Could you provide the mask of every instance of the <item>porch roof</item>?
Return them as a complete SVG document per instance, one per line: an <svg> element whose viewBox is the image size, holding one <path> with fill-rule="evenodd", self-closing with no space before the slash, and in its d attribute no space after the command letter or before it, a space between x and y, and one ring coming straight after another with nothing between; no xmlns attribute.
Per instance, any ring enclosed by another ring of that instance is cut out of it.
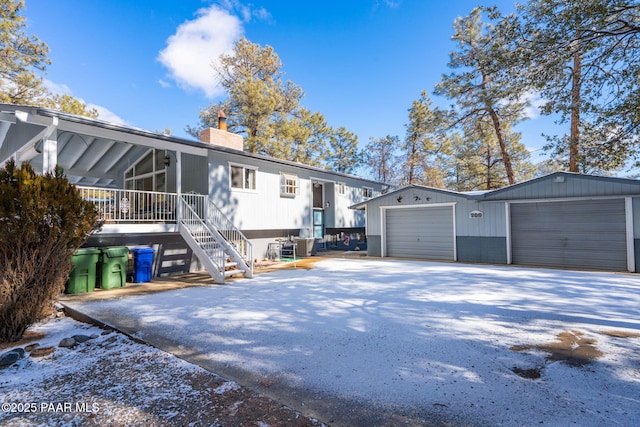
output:
<svg viewBox="0 0 640 427"><path fill-rule="evenodd" d="M196 140L190 140L96 119L92 119L39 107L9 104L0 104L0 165L15 155L19 161L28 161L38 170L43 169L43 139L50 137L57 129L57 163L61 166L72 183L81 185L107 187L114 185L115 180L149 148L153 148L204 156L211 150L236 154L242 156L319 172L339 177L352 178L385 186L385 183L331 170L237 150L217 145L206 144Z"/></svg>
<svg viewBox="0 0 640 427"><path fill-rule="evenodd" d="M57 129L57 162L64 170L70 181L76 184L107 187L112 185L118 175L150 148L164 149L205 156L208 148L200 143L140 129L55 111L44 108L0 103L0 164L15 155L19 161L29 161L36 170L43 168L43 138L50 137Z"/></svg>

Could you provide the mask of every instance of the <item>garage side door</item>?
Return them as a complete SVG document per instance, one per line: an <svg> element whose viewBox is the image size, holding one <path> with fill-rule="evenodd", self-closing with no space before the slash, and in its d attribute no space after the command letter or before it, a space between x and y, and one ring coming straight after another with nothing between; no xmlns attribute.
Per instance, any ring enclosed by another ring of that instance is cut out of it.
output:
<svg viewBox="0 0 640 427"><path fill-rule="evenodd" d="M387 209L386 214L386 248L387 256L444 260L454 260L454 244L453 207L449 206L442 207L395 209Z"/></svg>
<svg viewBox="0 0 640 427"><path fill-rule="evenodd" d="M588 268L620 271L627 270L625 218L625 204L623 199L609 200L515 204L511 204L512 262L518 264L576 268Z"/></svg>

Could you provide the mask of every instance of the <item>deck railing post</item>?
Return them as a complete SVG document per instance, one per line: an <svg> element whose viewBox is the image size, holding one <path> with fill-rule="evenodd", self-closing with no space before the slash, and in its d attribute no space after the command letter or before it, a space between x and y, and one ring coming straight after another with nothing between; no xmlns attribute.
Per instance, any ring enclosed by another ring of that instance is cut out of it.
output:
<svg viewBox="0 0 640 427"><path fill-rule="evenodd" d="M176 219L177 229L179 229L181 218L182 205L183 201L182 198L181 179L182 175L181 170L181 152L177 151L175 152L176 158L176 188L177 198L176 215Z"/></svg>

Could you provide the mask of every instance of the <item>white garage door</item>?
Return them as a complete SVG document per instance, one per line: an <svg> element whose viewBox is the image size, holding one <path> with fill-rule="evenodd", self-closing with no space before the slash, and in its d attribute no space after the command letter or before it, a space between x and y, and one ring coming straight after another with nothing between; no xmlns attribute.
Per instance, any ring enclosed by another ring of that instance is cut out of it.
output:
<svg viewBox="0 0 640 427"><path fill-rule="evenodd" d="M512 260L513 264L520 264L576 268L588 268L620 271L627 270L625 204L624 199L608 200L511 204Z"/></svg>
<svg viewBox="0 0 640 427"><path fill-rule="evenodd" d="M455 260L454 245L453 206L441 206L439 207L395 209L387 209L386 214L386 256L444 260Z"/></svg>

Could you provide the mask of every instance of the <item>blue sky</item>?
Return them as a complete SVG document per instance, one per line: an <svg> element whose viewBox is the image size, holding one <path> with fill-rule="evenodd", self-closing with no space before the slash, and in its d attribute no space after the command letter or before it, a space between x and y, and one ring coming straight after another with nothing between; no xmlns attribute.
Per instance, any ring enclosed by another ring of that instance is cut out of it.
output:
<svg viewBox="0 0 640 427"><path fill-rule="evenodd" d="M210 1L202 0L163 1L159 0L26 0L27 29L49 45L52 63L46 76L49 83L98 108L102 119L150 130L170 129L174 136L187 137L184 126L197 124L200 110L223 96L210 65L221 53L230 51L233 41L244 35L252 42L273 47L284 65L285 78L299 84L305 92L304 107L323 114L332 127L343 126L358 135L362 147L373 137L392 135L404 137L409 107L424 88L430 93L447 69L448 55L455 46L450 39L454 18L466 15L478 4L479 0L321 0L254 0L250 3L237 0ZM540 160L538 150L544 143L541 132L552 128L552 119L536 117L519 126L525 144L533 153L534 162ZM513 11L515 2L508 0L493 0L504 13ZM449 101L433 99L445 106Z"/></svg>

